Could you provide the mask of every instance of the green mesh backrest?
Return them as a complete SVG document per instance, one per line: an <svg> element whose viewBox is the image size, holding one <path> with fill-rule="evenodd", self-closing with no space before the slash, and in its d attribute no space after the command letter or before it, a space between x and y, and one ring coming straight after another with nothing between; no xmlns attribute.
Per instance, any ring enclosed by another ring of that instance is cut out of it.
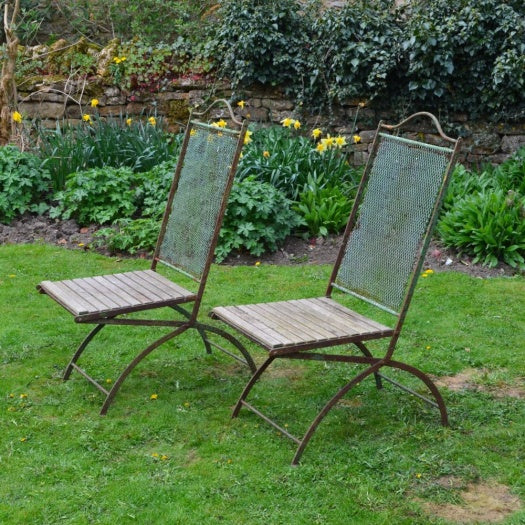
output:
<svg viewBox="0 0 525 525"><path fill-rule="evenodd" d="M187 149L181 152L183 163L177 189L174 195L164 236L161 240L158 259L184 271L198 279L202 276L214 237L216 222L221 211L221 205L237 148L239 132L228 129L222 129L192 121L188 133L190 133Z"/></svg>
<svg viewBox="0 0 525 525"><path fill-rule="evenodd" d="M355 227L349 240L334 284L395 312L399 312L404 299L410 277L414 269L428 225L452 155L452 150L417 142L386 134L380 133L377 154L371 168L367 188L359 208Z"/></svg>

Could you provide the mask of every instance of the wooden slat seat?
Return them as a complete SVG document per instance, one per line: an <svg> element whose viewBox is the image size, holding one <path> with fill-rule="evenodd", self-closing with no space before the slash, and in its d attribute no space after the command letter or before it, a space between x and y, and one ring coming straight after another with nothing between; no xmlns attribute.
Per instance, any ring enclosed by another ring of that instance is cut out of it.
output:
<svg viewBox="0 0 525 525"><path fill-rule="evenodd" d="M245 335L270 351L293 347L297 349L302 346L322 344L328 346L350 342L354 339L364 340L392 336L393 329L371 320L353 311L326 297L224 307L217 307L212 310L212 316L221 320L241 331Z"/></svg>
<svg viewBox="0 0 525 525"><path fill-rule="evenodd" d="M59 281L42 281L38 287L41 292L50 296L75 316L76 320L80 321L112 316L135 311L174 305L195 300L196 294L187 290L153 270L146 270Z"/></svg>

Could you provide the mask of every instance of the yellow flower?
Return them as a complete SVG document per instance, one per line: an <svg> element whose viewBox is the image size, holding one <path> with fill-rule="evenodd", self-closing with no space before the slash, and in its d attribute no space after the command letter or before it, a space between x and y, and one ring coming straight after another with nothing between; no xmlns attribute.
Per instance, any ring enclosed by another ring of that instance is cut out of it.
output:
<svg viewBox="0 0 525 525"><path fill-rule="evenodd" d="M157 458L159 457L159 454L156 452L155 452L151 454L152 457Z"/></svg>
<svg viewBox="0 0 525 525"><path fill-rule="evenodd" d="M195 136L197 133L198 132L194 129L191 129L190 134L190 136Z"/></svg>
<svg viewBox="0 0 525 525"><path fill-rule="evenodd" d="M289 118L286 118L281 121L281 122L283 126L288 128L292 125L293 125L295 121L293 119Z"/></svg>
<svg viewBox="0 0 525 525"><path fill-rule="evenodd" d="M158 394L154 393L156 394L152 394L150 397L151 400L157 400L158 398Z"/></svg>
<svg viewBox="0 0 525 525"><path fill-rule="evenodd" d="M106 381L107 384L111 384L112 383L112 379L111 378L107 378Z"/></svg>
<svg viewBox="0 0 525 525"><path fill-rule="evenodd" d="M17 123L22 123L22 115L18 111L14 111L12 115L12 120Z"/></svg>
<svg viewBox="0 0 525 525"><path fill-rule="evenodd" d="M227 126L227 122L222 119L221 119L217 122L217 126L221 128L225 128Z"/></svg>
<svg viewBox="0 0 525 525"><path fill-rule="evenodd" d="M88 114L84 114L81 119L87 123L91 124L92 122L91 116Z"/></svg>
<svg viewBox="0 0 525 525"><path fill-rule="evenodd" d="M248 144L253 141L252 140L251 136L253 133L252 131L248 130L247 129L244 140L244 144Z"/></svg>
<svg viewBox="0 0 525 525"><path fill-rule="evenodd" d="M323 142L319 142L316 147L316 151L320 153L321 154L325 152L327 148L327 145Z"/></svg>
<svg viewBox="0 0 525 525"><path fill-rule="evenodd" d="M132 119L131 118L127 118L126 120L126 124L129 126L131 126L132 122Z"/></svg>
<svg viewBox="0 0 525 525"><path fill-rule="evenodd" d="M330 134L327 134L326 138L321 139L321 143L325 145L326 149L327 149L334 145L335 143L335 138L330 136Z"/></svg>
<svg viewBox="0 0 525 525"><path fill-rule="evenodd" d="M148 123L149 121L150 125L154 126L156 125L156 121L155 117L152 116L148 118Z"/></svg>
<svg viewBox="0 0 525 525"><path fill-rule="evenodd" d="M242 109L244 109L245 103L245 102L246 101L242 100L238 102L237 101L237 106L241 108Z"/></svg>
<svg viewBox="0 0 525 525"><path fill-rule="evenodd" d="M361 141L361 137L357 134L353 136L353 140L355 144L360 143Z"/></svg>
<svg viewBox="0 0 525 525"><path fill-rule="evenodd" d="M121 63L121 59L118 57L114 57L113 59L114 63L118 64Z"/></svg>
<svg viewBox="0 0 525 525"><path fill-rule="evenodd" d="M417 477L418 479L422 477L422 474L421 473L417 473L416 475L416 479Z"/></svg>
<svg viewBox="0 0 525 525"><path fill-rule="evenodd" d="M81 247L85 246L85 244L83 243L78 243L78 246Z"/></svg>
<svg viewBox="0 0 525 525"><path fill-rule="evenodd" d="M270 152L266 150L265 150L262 155L264 155L262 156L266 158L270 157Z"/></svg>
<svg viewBox="0 0 525 525"><path fill-rule="evenodd" d="M13 393L10 393L8 397L10 398L14 398L15 397Z"/></svg>
<svg viewBox="0 0 525 525"><path fill-rule="evenodd" d="M322 134L322 130L319 128L315 128L311 133L314 139L315 139L319 138Z"/></svg>
<svg viewBox="0 0 525 525"><path fill-rule="evenodd" d="M296 130L300 129L301 125L300 121L296 120L295 120L293 124L293 125Z"/></svg>
<svg viewBox="0 0 525 525"><path fill-rule="evenodd" d="M428 344L425 348L427 349L425 350L429 350L431 348Z"/></svg>
<svg viewBox="0 0 525 525"><path fill-rule="evenodd" d="M169 459L170 458L166 455L163 455L159 458L163 461L165 461Z"/></svg>
<svg viewBox="0 0 525 525"><path fill-rule="evenodd" d="M18 396L22 399L24 399L28 397L27 394L23 393Z"/></svg>
<svg viewBox="0 0 525 525"><path fill-rule="evenodd" d="M258 267L262 264L261 263L260 261L256 261L255 264L256 267Z"/></svg>
<svg viewBox="0 0 525 525"><path fill-rule="evenodd" d="M187 408L190 407L190 403L188 402L186 402L182 405L185 405L183 406Z"/></svg>
<svg viewBox="0 0 525 525"><path fill-rule="evenodd" d="M341 148L347 144L345 139L343 136L339 136L334 139L335 141L335 145L340 148Z"/></svg>
<svg viewBox="0 0 525 525"><path fill-rule="evenodd" d="M96 107L99 105L99 100L95 98L94 97L91 101L91 107L95 108Z"/></svg>
<svg viewBox="0 0 525 525"><path fill-rule="evenodd" d="M27 441L27 437L24 437L20 438L21 443L22 442L26 442Z"/></svg>
<svg viewBox="0 0 525 525"><path fill-rule="evenodd" d="M123 55L120 59L121 62L126 61L126 57L124 56Z"/></svg>

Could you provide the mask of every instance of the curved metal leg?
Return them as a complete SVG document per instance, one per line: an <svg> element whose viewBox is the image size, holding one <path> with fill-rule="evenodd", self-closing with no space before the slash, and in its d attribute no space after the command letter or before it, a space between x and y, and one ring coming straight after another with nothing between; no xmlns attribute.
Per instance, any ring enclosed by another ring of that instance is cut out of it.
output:
<svg viewBox="0 0 525 525"><path fill-rule="evenodd" d="M206 336L205 332L196 326L195 327L199 334L202 340L205 347L206 353L211 354L212 352L211 346L209 341ZM173 305L172 308L179 313L188 319L192 318L191 317L191 314L187 311L181 307L177 305Z"/></svg>
<svg viewBox="0 0 525 525"><path fill-rule="evenodd" d="M373 356L366 346L365 346L362 342L358 341L354 343L365 356L369 357L373 357ZM375 380L377 389L379 390L383 388L381 377L379 373L375 372L374 375Z"/></svg>
<svg viewBox="0 0 525 525"><path fill-rule="evenodd" d="M438 389L432 380L424 373L420 370L414 367L404 363L395 361L387 361L382 364L393 368L397 368L412 374L419 378L428 388L434 397L441 416L441 424L444 426L449 426L447 410L443 399Z"/></svg>
<svg viewBox="0 0 525 525"><path fill-rule="evenodd" d="M217 347L225 353L247 365L250 369L252 373L256 373L257 368L251 356L242 343L229 333L219 328L205 324L201 323L196 323L194 326L197 330L205 332L210 332L220 336L225 339L238 349L243 356L245 360L243 361L233 354L220 347Z"/></svg>
<svg viewBox="0 0 525 525"><path fill-rule="evenodd" d="M99 414L101 415L105 415L109 407L125 379L138 363L156 348L169 340L179 335L192 326L189 325L183 325L176 330L167 334L148 346L148 347L135 357L132 362L128 365L115 382L108 394Z"/></svg>
<svg viewBox="0 0 525 525"><path fill-rule="evenodd" d="M98 324L92 329L82 342L72 357L65 371L63 376L63 380L67 380L70 376L73 369L72 364L76 363L79 358L85 349L91 341L105 325L103 324Z"/></svg>
<svg viewBox="0 0 525 525"><path fill-rule="evenodd" d="M273 361L275 358L275 356L269 356L255 372L245 387L236 405L235 406L231 417L233 418L237 417L244 401L248 395L250 391L261 375Z"/></svg>
<svg viewBox="0 0 525 525"><path fill-rule="evenodd" d="M384 363L377 363L356 376L333 396L318 414L311 424L300 442L292 461L292 465L297 465L303 453L305 448L315 431L317 427L335 404L353 387L371 374L376 372Z"/></svg>

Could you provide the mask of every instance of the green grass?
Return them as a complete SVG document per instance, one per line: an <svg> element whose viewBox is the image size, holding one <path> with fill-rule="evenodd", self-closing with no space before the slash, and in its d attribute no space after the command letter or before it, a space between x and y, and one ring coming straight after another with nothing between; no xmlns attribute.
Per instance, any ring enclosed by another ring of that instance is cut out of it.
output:
<svg viewBox="0 0 525 525"><path fill-rule="evenodd" d="M43 279L58 279L145 268L148 261L110 259L95 254L40 245L0 247L0 365L1 369L0 524L102 523L181 524L380 524L447 523L422 511L422 502L459 502L459 492L435 484L440 476L453 475L467 482L502 483L525 501L524 451L525 419L524 400L472 390L457 392L442 390L450 412L451 428L440 427L437 411L388 386L377 392L371 380L363 383L325 419L308 446L299 467L290 467L295 446L246 410L234 421L229 414L248 377L248 371L224 355L205 355L197 334L188 334L160 348L140 364L126 380L106 418L98 415L102 400L98 392L76 373L68 383L61 380L61 372L86 330L52 300L37 293L34 286ZM520 382L524 377L525 279L521 277L482 280L455 273L441 273L420 280L395 357L435 375L451 375L468 368L485 369L479 380L491 389ZM280 362L251 395L299 436L311 417L350 372L342 364ZM213 305L280 299L322 294L329 274L328 267L213 267L201 312L202 320ZM122 363L163 330L108 326L84 358L99 379L115 378ZM525 523L525 509L508 516L504 523ZM256 360L260 362L264 352L253 348Z"/></svg>

